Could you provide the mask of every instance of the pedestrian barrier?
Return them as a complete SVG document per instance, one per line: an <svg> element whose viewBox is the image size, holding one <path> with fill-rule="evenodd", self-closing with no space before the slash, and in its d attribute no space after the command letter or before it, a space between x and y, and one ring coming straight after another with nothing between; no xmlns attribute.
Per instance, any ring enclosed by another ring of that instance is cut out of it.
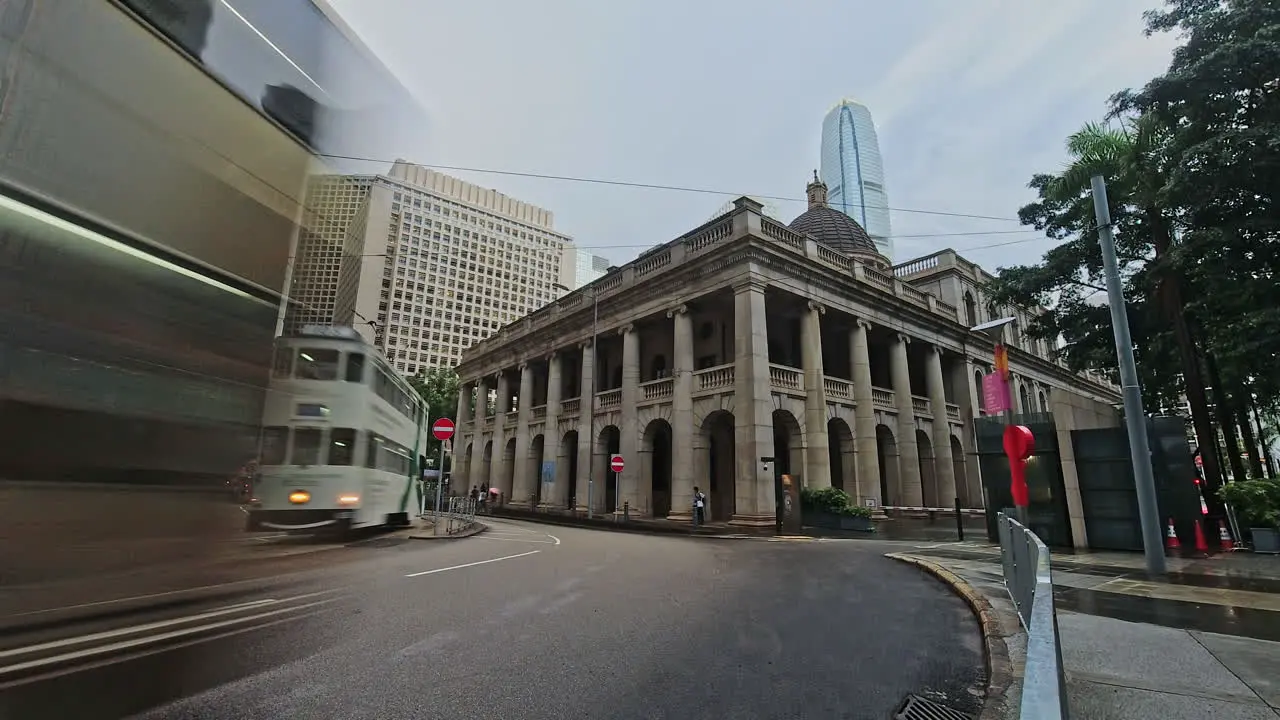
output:
<svg viewBox="0 0 1280 720"><path fill-rule="evenodd" d="M443 534L450 535L462 532L474 525L478 502L473 498L455 496L446 498L447 503L439 510L428 509L422 517L433 519L435 535Z"/></svg>
<svg viewBox="0 0 1280 720"><path fill-rule="evenodd" d="M1026 660L1019 717L1040 720L1066 720L1069 716L1059 633L1053 596L1052 572L1049 549L1032 531L1003 513L999 513L998 519L1005 586L1016 608L1020 620L1027 634Z"/></svg>

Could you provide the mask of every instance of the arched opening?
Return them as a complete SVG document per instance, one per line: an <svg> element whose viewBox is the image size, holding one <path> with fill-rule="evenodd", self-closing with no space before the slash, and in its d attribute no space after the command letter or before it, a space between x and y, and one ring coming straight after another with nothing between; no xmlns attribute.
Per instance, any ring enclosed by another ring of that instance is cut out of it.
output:
<svg viewBox="0 0 1280 720"><path fill-rule="evenodd" d="M974 378L975 386L978 390L979 396L983 397L983 384L984 372L980 369L975 370ZM978 409L979 415L986 415L985 402L979 402L979 407Z"/></svg>
<svg viewBox="0 0 1280 720"><path fill-rule="evenodd" d="M468 442L461 457L455 456L454 461L455 465L454 470L449 476L449 487L459 494L466 494L470 485L477 484L471 477L472 472L471 463L474 442Z"/></svg>
<svg viewBox="0 0 1280 720"><path fill-rule="evenodd" d="M949 439L951 447L953 470L953 475L955 479L956 491L961 506L966 508L973 507L969 484L966 473L966 459L961 440L952 434Z"/></svg>
<svg viewBox="0 0 1280 720"><path fill-rule="evenodd" d="M931 440L925 431L919 429L915 431L918 450L922 501L924 507L940 507L934 454Z"/></svg>
<svg viewBox="0 0 1280 720"><path fill-rule="evenodd" d="M788 410L773 410L772 419L774 442L775 470L775 480L780 491L780 477L786 473L803 488L805 480L803 470L803 447L802 430L796 418Z"/></svg>
<svg viewBox="0 0 1280 720"><path fill-rule="evenodd" d="M655 419L648 424L644 431L641 442L641 485L647 481L649 489L649 508L654 518L665 518L670 514L672 506L671 488L672 470L672 428L665 419Z"/></svg>
<svg viewBox="0 0 1280 720"><path fill-rule="evenodd" d="M558 508L571 509L575 507L577 481L578 475L578 444L579 440L577 431L569 431L563 436L557 456L556 463L555 492L554 497L548 499L548 504Z"/></svg>
<svg viewBox="0 0 1280 720"><path fill-rule="evenodd" d="M612 513L620 510L619 493L620 478L611 470L609 461L611 456L620 452L620 430L616 426L608 425L601 429L597 437L593 451L595 489L593 491L592 505L595 512Z"/></svg>
<svg viewBox="0 0 1280 720"><path fill-rule="evenodd" d="M736 511L734 417L726 411L716 411L704 419L701 426L702 443L705 450L705 473L700 473L703 482L694 482L707 496L709 505L707 515L707 521L728 521ZM686 508L692 500L685 498ZM676 498L672 502L678 502L683 500Z"/></svg>
<svg viewBox="0 0 1280 720"><path fill-rule="evenodd" d="M499 488L502 502L510 501L514 486L514 480L516 469L516 437L511 437L506 443L503 455L503 472L499 480Z"/></svg>
<svg viewBox="0 0 1280 720"><path fill-rule="evenodd" d="M881 492L882 504L889 506L896 506L900 504L898 461L899 455L894 434L888 426L879 423L876 428L877 451L880 473L879 479Z"/></svg>
<svg viewBox="0 0 1280 720"><path fill-rule="evenodd" d="M491 475L493 448L493 441L486 441L483 452L481 467L481 471L477 479L478 486L488 486Z"/></svg>
<svg viewBox="0 0 1280 720"><path fill-rule="evenodd" d="M1046 397L1045 393L1042 391L1038 393L1039 409L1041 412L1046 413L1048 412L1048 406Z"/></svg>
<svg viewBox="0 0 1280 720"><path fill-rule="evenodd" d="M853 433L846 421L840 418L833 418L828 421L829 457L831 481L832 486L845 491L855 498L855 502L861 502L857 496L855 443Z"/></svg>
<svg viewBox="0 0 1280 720"><path fill-rule="evenodd" d="M1020 382L1019 385L1019 411L1023 413L1033 412L1034 408L1031 406L1027 389L1025 385Z"/></svg>
<svg viewBox="0 0 1280 720"><path fill-rule="evenodd" d="M532 439L530 445L527 470L527 476L532 479L531 495L529 499L531 507L535 507L544 501L544 487L549 491L550 487L544 484L554 480L553 471L548 479L545 469L554 469L554 463L550 463L550 468L545 468L548 464L545 455L545 435L539 434Z"/></svg>
<svg viewBox="0 0 1280 720"><path fill-rule="evenodd" d="M966 291L964 295L964 303L966 320L969 327L973 327L978 325L976 303L975 299L971 292Z"/></svg>

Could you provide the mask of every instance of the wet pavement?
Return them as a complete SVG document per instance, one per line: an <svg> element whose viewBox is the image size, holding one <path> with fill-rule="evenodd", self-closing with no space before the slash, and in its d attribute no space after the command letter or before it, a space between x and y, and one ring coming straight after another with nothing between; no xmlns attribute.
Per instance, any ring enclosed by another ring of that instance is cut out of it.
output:
<svg viewBox="0 0 1280 720"><path fill-rule="evenodd" d="M1213 717L1222 720L1274 719L1280 715L1280 558L1241 553L1168 558L1169 574L1149 576L1140 553L1054 553L1052 560L1055 599L1071 714L1077 717L1126 719L1136 717L1186 718ZM999 547L983 542L965 543L897 543L898 553L935 563L956 574L985 597L996 610L1014 670L1014 682L1002 698L997 717L1017 718L1026 637L1004 589Z"/></svg>

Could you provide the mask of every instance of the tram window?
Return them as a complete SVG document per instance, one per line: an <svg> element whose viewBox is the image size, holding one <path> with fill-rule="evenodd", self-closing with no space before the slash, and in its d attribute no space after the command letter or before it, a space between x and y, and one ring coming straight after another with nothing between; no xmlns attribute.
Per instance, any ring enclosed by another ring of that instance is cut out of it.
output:
<svg viewBox="0 0 1280 720"><path fill-rule="evenodd" d="M381 439L376 434L371 432L367 438L367 449L365 459L365 467L371 469L377 468L378 464L378 457L381 445Z"/></svg>
<svg viewBox="0 0 1280 720"><path fill-rule="evenodd" d="M273 361L273 376L279 378L287 378L291 375L293 360L293 352L292 348L281 347L276 349Z"/></svg>
<svg viewBox="0 0 1280 720"><path fill-rule="evenodd" d="M280 426L270 426L263 429L261 459L261 465L285 465L289 428Z"/></svg>
<svg viewBox="0 0 1280 720"><path fill-rule="evenodd" d="M327 465L342 466L350 466L353 462L356 437L356 430L348 428L333 428L330 432L330 439Z"/></svg>
<svg viewBox="0 0 1280 720"><path fill-rule="evenodd" d="M300 348L297 352L297 360L295 368L295 377L302 379L321 380L330 381L338 379L339 351L330 349Z"/></svg>
<svg viewBox="0 0 1280 720"><path fill-rule="evenodd" d="M361 383L364 382L364 377L365 355L357 353L348 353L345 380L349 382Z"/></svg>
<svg viewBox="0 0 1280 720"><path fill-rule="evenodd" d="M294 434L294 440L292 456L292 465L310 466L320 464L320 457L322 438L322 431L317 428L296 428Z"/></svg>

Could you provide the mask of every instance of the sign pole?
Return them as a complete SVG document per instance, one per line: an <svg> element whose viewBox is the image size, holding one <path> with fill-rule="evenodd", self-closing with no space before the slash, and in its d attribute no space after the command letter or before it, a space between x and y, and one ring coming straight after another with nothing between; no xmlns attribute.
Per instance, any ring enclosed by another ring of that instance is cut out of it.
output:
<svg viewBox="0 0 1280 720"><path fill-rule="evenodd" d="M439 525L442 487L444 474L443 463L445 452L444 443L454 435L455 429L455 424L451 419L442 417L436 420L432 426L432 436L441 443L439 458L439 466L436 491L433 533L439 535Z"/></svg>

